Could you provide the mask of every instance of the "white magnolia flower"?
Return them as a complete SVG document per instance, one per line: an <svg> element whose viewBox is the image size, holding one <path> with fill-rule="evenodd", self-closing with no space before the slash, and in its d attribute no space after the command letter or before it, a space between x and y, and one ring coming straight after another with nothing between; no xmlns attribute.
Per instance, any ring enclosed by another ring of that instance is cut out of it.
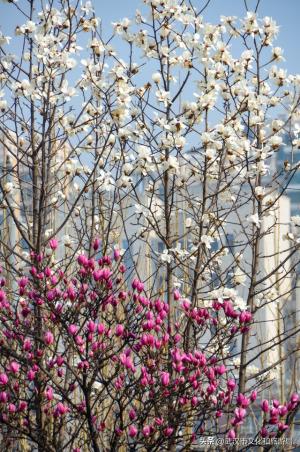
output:
<svg viewBox="0 0 300 452"><path fill-rule="evenodd" d="M58 197L57 196L53 196L50 201L51 203L51 204L55 205L58 201Z"/></svg>
<svg viewBox="0 0 300 452"><path fill-rule="evenodd" d="M208 160L211 160L215 159L216 155L216 150L214 148L210 147L208 147L205 152L206 156Z"/></svg>
<svg viewBox="0 0 300 452"><path fill-rule="evenodd" d="M76 93L76 89L73 87L69 87L68 85L68 81L66 80L64 80L62 84L61 91L64 95L66 100L69 101L71 97L73 97Z"/></svg>
<svg viewBox="0 0 300 452"><path fill-rule="evenodd" d="M182 259L189 255L189 253L186 249L182 249L181 243L179 242L178 242L175 248L170 248L170 252L171 250L174 254Z"/></svg>
<svg viewBox="0 0 300 452"><path fill-rule="evenodd" d="M5 183L3 188L5 193L7 194L12 192L13 188L14 188L14 184L12 182L9 182Z"/></svg>
<svg viewBox="0 0 300 452"><path fill-rule="evenodd" d="M82 3L81 10L84 12L88 15L92 13L93 12L94 12L93 6L91 1L88 1L83 4Z"/></svg>
<svg viewBox="0 0 300 452"><path fill-rule="evenodd" d="M249 377L253 376L258 373L260 369L256 366L254 365L247 365L246 369L246 373Z"/></svg>
<svg viewBox="0 0 300 452"><path fill-rule="evenodd" d="M161 74L158 72L156 72L152 74L152 79L155 83L159 83L161 79Z"/></svg>
<svg viewBox="0 0 300 452"><path fill-rule="evenodd" d="M186 138L182 136L178 136L180 137L175 137L175 146L179 148L183 148L184 147L186 142Z"/></svg>
<svg viewBox="0 0 300 452"><path fill-rule="evenodd" d="M189 218L186 218L185 223L186 228L188 228L192 227L193 223L193 219L191 217L187 217Z"/></svg>
<svg viewBox="0 0 300 452"><path fill-rule="evenodd" d="M21 82L17 82L13 87L13 88L17 95L25 94L23 95L28 96L31 94L32 94L34 88L33 87L32 83L27 79L23 79Z"/></svg>
<svg viewBox="0 0 300 452"><path fill-rule="evenodd" d="M143 159L148 162L151 163L152 159L151 158L151 150L146 146L142 145L137 148L137 150L139 159Z"/></svg>
<svg viewBox="0 0 300 452"><path fill-rule="evenodd" d="M234 366L239 367L240 365L240 357L234 357L232 360Z"/></svg>
<svg viewBox="0 0 300 452"><path fill-rule="evenodd" d="M247 276L246 275L242 270L238 268L235 272L233 276L233 280L235 284L239 285L240 284L244 284L246 280Z"/></svg>
<svg viewBox="0 0 300 452"><path fill-rule="evenodd" d="M278 370L277 372L276 367L275 367L272 369L265 372L260 378L263 380L273 380L278 378ZM270 361L266 364L271 365L273 365L274 364Z"/></svg>
<svg viewBox="0 0 300 452"><path fill-rule="evenodd" d="M171 253L170 255L168 249L164 249L161 255L160 254L160 258L161 262L166 263L171 263L173 258L172 257Z"/></svg>
<svg viewBox="0 0 300 452"><path fill-rule="evenodd" d="M293 233L289 232L285 234L283 234L282 239L285 240L294 240L294 238L295 238Z"/></svg>
<svg viewBox="0 0 300 452"><path fill-rule="evenodd" d="M250 215L248 216L247 219L248 222L255 225L258 229L259 227L260 229L261 221L259 218L258 213L254 213L256 214Z"/></svg>
<svg viewBox="0 0 300 452"><path fill-rule="evenodd" d="M132 178L124 174L117 180L116 185L118 186L116 187L125 188L123 189L129 188L132 184Z"/></svg>
<svg viewBox="0 0 300 452"><path fill-rule="evenodd" d="M164 170L169 170L167 169L178 171L179 169L179 163L178 159L174 156L169 156L167 161L164 162Z"/></svg>
<svg viewBox="0 0 300 452"><path fill-rule="evenodd" d="M296 216L292 216L291 219L292 223L296 226L300 226L300 216L298 215Z"/></svg>
<svg viewBox="0 0 300 452"><path fill-rule="evenodd" d="M109 172L104 172L106 171L102 170L101 169L100 174L96 180L97 181L97 185L102 189L106 191L111 191L113 188L115 184L115 180L114 179Z"/></svg>
<svg viewBox="0 0 300 452"><path fill-rule="evenodd" d="M171 104L170 97L170 92L168 91L160 90L160 89L156 92L156 96L159 103L160 102L164 103L165 108L166 107Z"/></svg>
<svg viewBox="0 0 300 452"><path fill-rule="evenodd" d="M20 27L19 26L21 33L33 33L36 29L36 25L33 21L29 20L25 23L25 24Z"/></svg>
<svg viewBox="0 0 300 452"><path fill-rule="evenodd" d="M255 193L258 198L262 198L263 197L265 192L265 188L261 186L257 186L254 191L255 191Z"/></svg>
<svg viewBox="0 0 300 452"><path fill-rule="evenodd" d="M111 134L110 133L107 143L110 145L114 145L116 140L116 139L115 135Z"/></svg>
<svg viewBox="0 0 300 452"><path fill-rule="evenodd" d="M261 294L259 294L255 296L254 299L254 303L256 307L260 307L263 300L263 295Z"/></svg>
<svg viewBox="0 0 300 452"><path fill-rule="evenodd" d="M201 243L205 245L207 249L211 249L211 243L214 242L213 236L212 238L210 235L202 235L201 238Z"/></svg>
<svg viewBox="0 0 300 452"><path fill-rule="evenodd" d="M101 390L103 386L104 385L100 382L95 381L92 386L92 389L96 391L99 390Z"/></svg>
<svg viewBox="0 0 300 452"><path fill-rule="evenodd" d="M241 310L245 310L247 307L247 305L245 301L242 297L238 296L236 296L234 300L234 303L237 308Z"/></svg>
<svg viewBox="0 0 300 452"><path fill-rule="evenodd" d="M48 229L46 230L45 231L45 237L46 239L50 237L53 232L53 229Z"/></svg>
<svg viewBox="0 0 300 452"><path fill-rule="evenodd" d="M281 120L275 119L277 120L273 120L271 124L271 127L274 132L278 132L283 126L284 124L285 123Z"/></svg>
<svg viewBox="0 0 300 452"><path fill-rule="evenodd" d="M145 208L140 204L136 204L134 205L135 211L135 213L138 215L143 214L145 210Z"/></svg>
<svg viewBox="0 0 300 452"><path fill-rule="evenodd" d="M66 61L66 65L67 69L73 69L77 64L76 60L73 58L67 58Z"/></svg>
<svg viewBox="0 0 300 452"><path fill-rule="evenodd" d="M7 101L5 100L0 100L0 111L3 112L7 109Z"/></svg>
<svg viewBox="0 0 300 452"><path fill-rule="evenodd" d="M279 148L282 145L283 141L282 137L278 136L279 135L275 135L270 138L269 143L272 149L275 150Z"/></svg>
<svg viewBox="0 0 300 452"><path fill-rule="evenodd" d="M112 24L117 34L122 34L122 33L127 31L131 23L131 22L127 17L122 20L123 21L117 22L113 22Z"/></svg>
<svg viewBox="0 0 300 452"><path fill-rule="evenodd" d="M6 36L3 35L1 31L0 34L0 46L2 46L8 44L9 44L9 43L11 39L10 37Z"/></svg>
<svg viewBox="0 0 300 452"><path fill-rule="evenodd" d="M281 61L284 60L283 55L282 57L283 53L283 52L282 48L278 47L275 47L272 49L273 59L277 61Z"/></svg>
<svg viewBox="0 0 300 452"><path fill-rule="evenodd" d="M234 299L236 298L237 294L236 290L233 288L229 288L225 287L222 289L223 293L223 298Z"/></svg>

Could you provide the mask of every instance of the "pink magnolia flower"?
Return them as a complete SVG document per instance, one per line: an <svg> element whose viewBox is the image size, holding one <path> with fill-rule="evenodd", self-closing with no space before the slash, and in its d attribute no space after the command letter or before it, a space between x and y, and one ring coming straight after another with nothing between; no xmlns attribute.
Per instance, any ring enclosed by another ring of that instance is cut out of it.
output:
<svg viewBox="0 0 300 452"><path fill-rule="evenodd" d="M180 301L181 295L178 289L175 289L173 293L174 299L174 300L178 301L179 299Z"/></svg>
<svg viewBox="0 0 300 452"><path fill-rule="evenodd" d="M227 435L227 439L228 438L232 440L233 440L237 437L236 436L235 430L231 429L231 431L230 429Z"/></svg>
<svg viewBox="0 0 300 452"><path fill-rule="evenodd" d="M235 416L235 420L239 423L243 421L246 415L246 410L243 408L236 408L234 412Z"/></svg>
<svg viewBox="0 0 300 452"><path fill-rule="evenodd" d="M270 413L271 417L277 417L279 414L279 409L275 408L271 408Z"/></svg>
<svg viewBox="0 0 300 452"><path fill-rule="evenodd" d="M75 336L76 335L78 331L78 327L76 325L72 324L70 325L69 325L68 329L68 333L71 335Z"/></svg>
<svg viewBox="0 0 300 452"><path fill-rule="evenodd" d="M14 374L18 373L20 369L20 364L16 363L18 362L12 361L13 362L9 363L7 370Z"/></svg>
<svg viewBox="0 0 300 452"><path fill-rule="evenodd" d="M244 311L240 313L239 318L240 322L242 323L246 323L250 322L252 318L252 314L248 311Z"/></svg>
<svg viewBox="0 0 300 452"><path fill-rule="evenodd" d="M78 263L83 266L87 266L88 264L88 260L87 255L86 257L83 253L82 255L79 255L77 259Z"/></svg>
<svg viewBox="0 0 300 452"><path fill-rule="evenodd" d="M122 273L122 274L126 272L126 266L124 264L120 264L119 269L120 273Z"/></svg>
<svg viewBox="0 0 300 452"><path fill-rule="evenodd" d="M105 325L101 323L99 325L98 323L97 330L98 334L103 334L105 331Z"/></svg>
<svg viewBox="0 0 300 452"><path fill-rule="evenodd" d="M145 426L144 426L142 431L144 436L146 437L150 436L151 432L151 427L147 425Z"/></svg>
<svg viewBox="0 0 300 452"><path fill-rule="evenodd" d="M57 249L58 245L58 240L54 238L50 240L49 243L50 248L53 250Z"/></svg>
<svg viewBox="0 0 300 452"><path fill-rule="evenodd" d="M4 291L0 290L0 302L6 301L6 295Z"/></svg>
<svg viewBox="0 0 300 452"><path fill-rule="evenodd" d="M222 375L226 372L226 368L224 364L221 365L215 368L215 370L218 375Z"/></svg>
<svg viewBox="0 0 300 452"><path fill-rule="evenodd" d="M130 420L132 420L136 419L136 413L134 409L131 409L129 412L129 416Z"/></svg>
<svg viewBox="0 0 300 452"><path fill-rule="evenodd" d="M192 407L196 407L198 404L198 397L194 396L193 396L191 400L191 403Z"/></svg>
<svg viewBox="0 0 300 452"><path fill-rule="evenodd" d="M236 385L235 381L233 379L229 379L227 382L227 386L230 391L231 389L231 391L235 389Z"/></svg>
<svg viewBox="0 0 300 452"><path fill-rule="evenodd" d="M299 402L299 395L296 393L294 393L292 394L290 399L292 403L296 403Z"/></svg>
<svg viewBox="0 0 300 452"><path fill-rule="evenodd" d="M54 343L54 337L52 333L53 332L47 331L44 335L44 342L48 345L50 345Z"/></svg>
<svg viewBox="0 0 300 452"><path fill-rule="evenodd" d="M114 260L117 261L119 260L121 255L120 250L116 248L115 250L114 248Z"/></svg>
<svg viewBox="0 0 300 452"><path fill-rule="evenodd" d="M24 351L30 351L32 346L30 339L25 339L23 343L23 347Z"/></svg>
<svg viewBox="0 0 300 452"><path fill-rule="evenodd" d="M23 276L23 278L22 276L18 282L19 287L24 288L26 287L29 281L29 279L27 277Z"/></svg>
<svg viewBox="0 0 300 452"><path fill-rule="evenodd" d="M264 438L268 437L269 433L266 427L262 427L262 429L260 431L261 436Z"/></svg>
<svg viewBox="0 0 300 452"><path fill-rule="evenodd" d="M96 329L97 329L97 325L91 320L90 319L87 325L87 329L89 333L95 333Z"/></svg>
<svg viewBox="0 0 300 452"><path fill-rule="evenodd" d="M131 437L135 437L137 435L138 431L135 425L131 425L129 428L129 436Z"/></svg>
<svg viewBox="0 0 300 452"><path fill-rule="evenodd" d="M120 354L120 360L123 365L128 369L134 372L135 372L135 368L133 364L132 359L130 356L126 356L126 355L127 354L124 353Z"/></svg>
<svg viewBox="0 0 300 452"><path fill-rule="evenodd" d="M17 410L16 405L12 403L10 403L8 407L9 412L11 413L15 413Z"/></svg>
<svg viewBox="0 0 300 452"><path fill-rule="evenodd" d="M101 243L99 238L96 238L93 243L93 247L94 251L97 251L99 249L100 243Z"/></svg>
<svg viewBox="0 0 300 452"><path fill-rule="evenodd" d="M116 327L116 335L119 337L123 335L124 331L124 326L120 324L119 323Z"/></svg>
<svg viewBox="0 0 300 452"><path fill-rule="evenodd" d="M250 402L249 398L248 398L242 394L238 394L237 399L237 404L240 406L244 408L247 408L249 406Z"/></svg>
<svg viewBox="0 0 300 452"><path fill-rule="evenodd" d="M159 426L161 426L164 422L165 421L161 418L156 417L155 420L155 424Z"/></svg>
<svg viewBox="0 0 300 452"><path fill-rule="evenodd" d="M167 372L162 372L161 377L161 382L163 386L168 386L170 382L170 374Z"/></svg>
<svg viewBox="0 0 300 452"><path fill-rule="evenodd" d="M36 372L32 369L30 369L27 373L27 377L29 381L33 381L35 378Z"/></svg>
<svg viewBox="0 0 300 452"><path fill-rule="evenodd" d="M64 363L64 358L61 356L57 356L56 361L56 362L59 367L63 365L62 364Z"/></svg>
<svg viewBox="0 0 300 452"><path fill-rule="evenodd" d="M101 280L102 279L103 271L104 270L95 270L93 273L93 277L96 282Z"/></svg>
<svg viewBox="0 0 300 452"><path fill-rule="evenodd" d="M215 385L211 383L212 384L209 384L206 390L207 394L209 395L213 394L216 390L216 385Z"/></svg>
<svg viewBox="0 0 300 452"><path fill-rule="evenodd" d="M84 338L83 340L82 336L78 335L76 336L75 337L75 342L78 346L82 346L84 343Z"/></svg>
<svg viewBox="0 0 300 452"><path fill-rule="evenodd" d="M261 404L261 408L264 413L268 413L269 411L269 402L267 400L263 400Z"/></svg>
<svg viewBox="0 0 300 452"><path fill-rule="evenodd" d="M22 412L23 411L27 409L27 405L28 406L26 401L21 401L20 403L19 401L18 411Z"/></svg>
<svg viewBox="0 0 300 452"><path fill-rule="evenodd" d="M288 425L282 422L279 422L278 425L278 430L280 431L284 431L288 429L289 427Z"/></svg>
<svg viewBox="0 0 300 452"><path fill-rule="evenodd" d="M164 432L165 436L169 437L170 436L171 436L174 430L172 427L168 427L164 429Z"/></svg>
<svg viewBox="0 0 300 452"><path fill-rule="evenodd" d="M178 333L176 333L174 337L174 341L176 344L180 342L182 340L182 336Z"/></svg>
<svg viewBox="0 0 300 452"><path fill-rule="evenodd" d="M52 270L48 267L46 267L44 272L46 277L50 277L52 274Z"/></svg>
<svg viewBox="0 0 300 452"><path fill-rule="evenodd" d="M61 416L65 414L69 411L68 407L66 406L61 402L59 402L56 407L55 409L55 413L57 416Z"/></svg>
<svg viewBox="0 0 300 452"><path fill-rule="evenodd" d="M257 398L257 391L255 390L251 392L250 397L251 402L254 402Z"/></svg>
<svg viewBox="0 0 300 452"><path fill-rule="evenodd" d="M137 290L138 292L142 292L144 289L144 284L140 281L138 279L134 279L132 283L132 288Z"/></svg>
<svg viewBox="0 0 300 452"><path fill-rule="evenodd" d="M288 410L286 406L279 406L279 412L280 416L285 416L287 414Z"/></svg>
<svg viewBox="0 0 300 452"><path fill-rule="evenodd" d="M5 391L1 391L3 392L0 392L0 403L7 403L8 399L8 396L6 392Z"/></svg>
<svg viewBox="0 0 300 452"><path fill-rule="evenodd" d="M45 392L45 393L47 400L51 401L52 399L53 401L53 390L50 386Z"/></svg>
<svg viewBox="0 0 300 452"><path fill-rule="evenodd" d="M3 374L0 374L0 384L2 385L6 385L8 382L8 377L5 373L1 373Z"/></svg>
<svg viewBox="0 0 300 452"><path fill-rule="evenodd" d="M51 290L47 292L46 296L48 301L52 301L55 300L56 296L56 292L55 290Z"/></svg>

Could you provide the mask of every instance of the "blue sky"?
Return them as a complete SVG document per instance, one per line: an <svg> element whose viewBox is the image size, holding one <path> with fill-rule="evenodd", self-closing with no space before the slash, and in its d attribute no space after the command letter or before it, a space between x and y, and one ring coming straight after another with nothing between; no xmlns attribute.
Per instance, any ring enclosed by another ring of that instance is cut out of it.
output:
<svg viewBox="0 0 300 452"><path fill-rule="evenodd" d="M276 45L284 47L285 65L290 73L300 73L300 52L299 48L300 36L300 0L261 0L260 10L260 15L267 15L273 17L280 26L280 33ZM105 28L110 27L110 23L126 16L129 17L133 15L136 8L142 8L143 4L143 0L94 0L97 15L101 17ZM215 23L220 15L235 15L240 17L245 13L244 0L212 0L204 15L206 20ZM13 36L12 33L16 24L16 16L13 12L11 5L0 3L0 27L4 33ZM205 0L194 0L194 4L200 7L207 1ZM249 8L254 7L256 0L248 0ZM19 0L19 5L27 4L27 0Z"/></svg>

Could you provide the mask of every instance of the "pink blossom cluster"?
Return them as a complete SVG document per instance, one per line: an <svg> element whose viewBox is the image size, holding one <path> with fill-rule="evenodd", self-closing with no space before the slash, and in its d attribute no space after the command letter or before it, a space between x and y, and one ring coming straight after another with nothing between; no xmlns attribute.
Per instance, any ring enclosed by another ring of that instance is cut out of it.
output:
<svg viewBox="0 0 300 452"><path fill-rule="evenodd" d="M255 390L248 394L238 394L238 384L230 358L210 349L209 342L217 337L230 342L251 326L251 312L238 310L230 299L212 301L209 307L195 307L175 288L171 307L162 297L148 298L144 283L135 277L129 288L124 279L125 268L118 250L114 250L112 256L104 255L99 260L80 253L72 271L55 270L46 256L31 254L32 265L27 274L18 279L16 293L7 290L5 280L1 279L0 302L0 314L2 325L0 332L0 348L2 355L0 366L0 421L13 429L25 431L30 436L35 430L35 407L38 402L43 414L56 425L62 421L76 429L81 422L100 445L104 436L110 443L127 444L132 442L149 447L157 442L180 441L188 425L188 441L195 442L198 436L210 435L212 422L217 423L219 435L234 439L247 418L249 407L255 403L258 394ZM288 428L286 417L298 406L298 396L294 393L287 404L281 405L274 399L271 405L265 399L260 406L265 416L259 434L264 437L283 432ZM188 324L198 339L186 344L186 333ZM50 245L54 250L58 243L53 239ZM80 450L80 446L74 442L74 450ZM226 322L219 323L221 316ZM99 247L95 242L94 251Z"/></svg>

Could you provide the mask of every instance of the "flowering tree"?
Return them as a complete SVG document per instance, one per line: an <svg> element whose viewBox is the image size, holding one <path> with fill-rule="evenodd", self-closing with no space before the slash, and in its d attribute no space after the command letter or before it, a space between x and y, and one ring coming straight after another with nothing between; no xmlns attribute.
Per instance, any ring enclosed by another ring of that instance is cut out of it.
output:
<svg viewBox="0 0 300 452"><path fill-rule="evenodd" d="M58 0L47 6L41 0L9 2L21 23L14 30L23 50L19 56L9 53L9 37L0 35L1 97L0 105L2 222L1 253L3 272L1 299L1 419L3 442L28 441L40 450L127 450L174 450L178 446L187 451L201 436L236 438L251 415L260 418L252 437L262 438L284 435L297 412L297 350L294 299L296 280L299 217L294 217L292 227L282 213L288 199L284 196L298 169L293 153L299 146L299 78L274 65L282 59L282 49L272 46L279 29L271 17L259 18L257 12L246 11L246 18L224 17L215 25L204 22L205 7L198 9L191 1L145 0L144 10L113 25L113 36L107 36L89 1L84 5ZM285 142L290 149L283 167L276 166L276 153ZM295 368L286 391L283 382L285 361ZM263 399L258 415L256 397ZM116 52L115 44L129 49ZM268 320L269 332L263 327Z"/></svg>

